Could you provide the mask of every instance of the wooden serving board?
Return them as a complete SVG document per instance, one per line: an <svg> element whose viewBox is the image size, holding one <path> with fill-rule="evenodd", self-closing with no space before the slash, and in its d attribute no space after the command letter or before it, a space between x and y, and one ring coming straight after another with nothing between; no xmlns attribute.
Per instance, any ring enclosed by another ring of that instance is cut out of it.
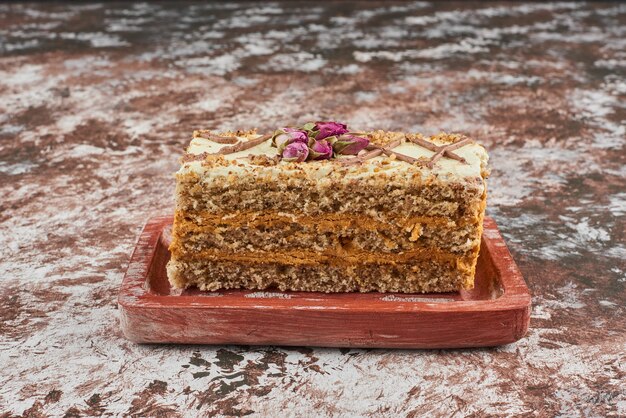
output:
<svg viewBox="0 0 626 418"><path fill-rule="evenodd" d="M528 289L499 232L493 219L486 217L474 289L457 293L434 294L366 293L336 293L226 290L214 292L203 292L196 289L182 291L170 288L164 268L170 257L168 248L172 216L152 218L148 221L138 241L122 284L118 300L121 314L121 326L127 338L138 343L229 344L346 347L438 348L493 346L514 342L525 335L529 324L531 300Z"/></svg>

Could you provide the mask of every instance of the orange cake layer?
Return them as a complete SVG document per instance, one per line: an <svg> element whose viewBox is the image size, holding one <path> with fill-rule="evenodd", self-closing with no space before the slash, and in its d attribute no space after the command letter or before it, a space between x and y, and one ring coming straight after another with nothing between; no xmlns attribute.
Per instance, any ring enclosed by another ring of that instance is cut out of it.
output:
<svg viewBox="0 0 626 418"><path fill-rule="evenodd" d="M481 219L454 221L431 217L392 217L385 220L364 216L330 214L318 217L307 216L300 213L282 213L272 211L268 213L249 212L215 215L205 213L201 216L188 216L183 212L175 213L177 226L172 248L181 251L200 251L216 247L235 251L251 247L271 251L280 251L298 247L316 251L328 250L340 251L348 247L368 251L381 251L387 253L423 248L439 249L461 255L477 248L480 244L479 225Z"/></svg>

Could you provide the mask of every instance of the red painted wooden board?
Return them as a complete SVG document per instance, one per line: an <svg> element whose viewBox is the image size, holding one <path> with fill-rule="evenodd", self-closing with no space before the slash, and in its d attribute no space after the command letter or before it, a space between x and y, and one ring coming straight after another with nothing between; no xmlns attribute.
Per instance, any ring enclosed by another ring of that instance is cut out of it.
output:
<svg viewBox="0 0 626 418"><path fill-rule="evenodd" d="M493 346L514 342L524 336L528 329L531 301L528 289L499 232L493 219L486 217L474 289L457 293L437 294L347 293L332 294L303 292L225 290L216 292L202 292L195 289L182 291L170 288L164 269L170 256L168 248L172 216L149 219L139 239L123 281L118 299L121 313L121 325L127 338L140 343L230 344L347 347L437 348Z"/></svg>

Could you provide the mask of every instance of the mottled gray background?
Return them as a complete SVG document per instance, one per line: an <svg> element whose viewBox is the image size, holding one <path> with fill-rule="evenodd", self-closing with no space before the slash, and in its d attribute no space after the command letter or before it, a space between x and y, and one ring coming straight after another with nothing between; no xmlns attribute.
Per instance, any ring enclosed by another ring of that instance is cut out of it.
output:
<svg viewBox="0 0 626 418"><path fill-rule="evenodd" d="M364 3L282 2L257 4L0 4L0 328L0 417L110 415L160 416L269 415L278 409L302 416L625 416L626 330L624 317L626 272L626 5L622 3ZM119 332L116 294L140 228L150 214L172 212L173 171L193 128L267 128L315 119L342 120L355 129L379 128L425 132L456 131L476 137L491 151L492 167L488 213L496 219L532 291L534 304L529 335L517 343L495 349L436 351L351 350L261 347L140 346L127 342Z"/></svg>

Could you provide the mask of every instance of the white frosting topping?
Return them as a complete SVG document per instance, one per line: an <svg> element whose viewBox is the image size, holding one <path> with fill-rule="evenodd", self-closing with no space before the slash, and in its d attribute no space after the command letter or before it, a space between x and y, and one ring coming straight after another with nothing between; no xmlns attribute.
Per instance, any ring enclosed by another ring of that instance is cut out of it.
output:
<svg viewBox="0 0 626 418"><path fill-rule="evenodd" d="M348 178L378 177L382 173L395 176L413 176L418 170L424 178L435 174L439 179L454 182L460 182L478 179L482 179L481 173L488 160L487 152L480 144L470 143L454 151L458 156L465 158L466 163L443 157L436 162L433 169L397 160L392 160L384 155L367 160L361 164L346 166L340 166L333 161L291 163L281 162L273 166L261 166L251 163L247 156L252 155L264 155L273 156L277 154L277 149L271 145L271 139L249 149L234 153L223 155L226 160L236 160L237 164L225 166L213 166L209 168L203 166L201 161L184 162L178 173L182 174L190 172L194 172L203 176L205 180L215 177L233 174L243 175L261 170L264 176L274 176L287 173L291 170L298 170L317 180L322 180L332 175L335 170L341 169L341 175ZM215 153L227 145L214 142L208 139L200 138L193 138L187 150L188 153L197 155L205 152L210 154ZM429 158L435 153L423 147L403 139L402 144L392 150L398 153L417 158L423 157ZM341 156L338 158L352 158L352 156ZM246 138L238 137L238 140L246 141ZM440 145L444 144L430 140L435 144Z"/></svg>

